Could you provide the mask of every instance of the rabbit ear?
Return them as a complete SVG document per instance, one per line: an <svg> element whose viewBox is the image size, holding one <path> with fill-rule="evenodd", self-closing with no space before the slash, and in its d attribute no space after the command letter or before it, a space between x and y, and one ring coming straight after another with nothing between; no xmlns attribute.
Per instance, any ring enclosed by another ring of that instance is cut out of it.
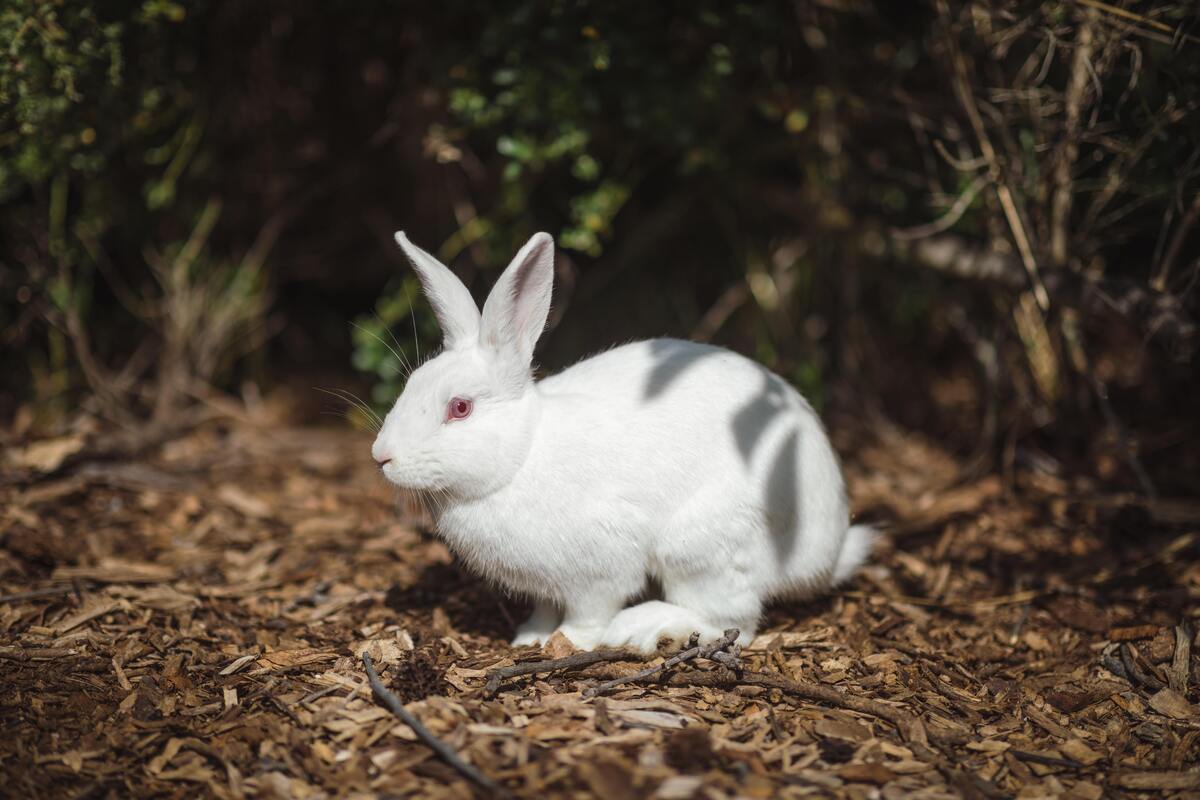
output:
<svg viewBox="0 0 1200 800"><path fill-rule="evenodd" d="M554 268L554 242L549 234L542 232L534 235L518 253L499 279L485 302L482 315L481 339L483 343L497 350L514 354L523 364L531 362L534 347L546 323L550 307Z"/></svg>
<svg viewBox="0 0 1200 800"><path fill-rule="evenodd" d="M395 233L395 239L415 269L425 294L433 309L443 333L445 350L477 342L480 328L480 313L467 288L452 271L427 252L413 244L402 230Z"/></svg>

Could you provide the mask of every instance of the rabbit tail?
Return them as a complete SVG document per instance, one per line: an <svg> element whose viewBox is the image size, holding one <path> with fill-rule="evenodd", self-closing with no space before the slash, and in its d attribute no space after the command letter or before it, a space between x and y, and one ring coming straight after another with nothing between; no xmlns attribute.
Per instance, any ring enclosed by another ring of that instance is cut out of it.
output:
<svg viewBox="0 0 1200 800"><path fill-rule="evenodd" d="M834 571L833 585L841 584L850 579L869 556L873 548L877 535L874 529L866 525L853 525L847 531Z"/></svg>

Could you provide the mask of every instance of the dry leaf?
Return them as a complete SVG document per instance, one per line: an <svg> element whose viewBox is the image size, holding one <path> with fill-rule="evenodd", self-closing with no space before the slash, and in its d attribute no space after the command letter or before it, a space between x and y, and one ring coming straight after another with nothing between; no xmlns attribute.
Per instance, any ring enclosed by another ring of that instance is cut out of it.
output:
<svg viewBox="0 0 1200 800"><path fill-rule="evenodd" d="M89 599L79 611L59 621L54 627L55 632L60 635L69 631L95 618L111 612L122 606L121 600L105 597L94 597Z"/></svg>
<svg viewBox="0 0 1200 800"><path fill-rule="evenodd" d="M677 775L666 778L658 787L652 796L657 800L687 800L695 795L703 784L704 780L702 776L690 775Z"/></svg>
<svg viewBox="0 0 1200 800"><path fill-rule="evenodd" d="M543 646L541 651L550 659L555 659L567 656L577 651L573 644L559 631L555 631Z"/></svg>
<svg viewBox="0 0 1200 800"><path fill-rule="evenodd" d="M292 650L281 650L263 654L257 661L257 666L267 670L274 670L291 667L300 666L336 659L336 653L312 648L301 648Z"/></svg>
<svg viewBox="0 0 1200 800"><path fill-rule="evenodd" d="M1178 791L1200 788L1200 770L1189 772L1130 772L1116 773L1110 776L1110 782L1117 787L1140 791Z"/></svg>
<svg viewBox="0 0 1200 800"><path fill-rule="evenodd" d="M231 484L226 484L218 490L217 497L223 502L245 516L258 519L264 519L271 516L271 506L260 498L250 494L238 486Z"/></svg>
<svg viewBox="0 0 1200 800"><path fill-rule="evenodd" d="M899 777L896 773L881 764L870 762L865 763L848 764L838 769L837 775L848 782L868 783L881 786Z"/></svg>
<svg viewBox="0 0 1200 800"><path fill-rule="evenodd" d="M351 651L360 662L363 654L366 651L377 665L390 666L397 664L407 653L413 649L412 639L405 634L405 638L396 637L365 640L354 643L351 647Z"/></svg>
<svg viewBox="0 0 1200 800"><path fill-rule="evenodd" d="M177 573L171 567L145 562L128 561L116 558L102 558L96 566L86 567L59 567L54 570L53 577L56 581L88 580L104 583L132 583L136 584L165 582L173 579Z"/></svg>
<svg viewBox="0 0 1200 800"><path fill-rule="evenodd" d="M827 738L855 742L865 742L872 738L871 731L865 727L854 723L831 720L820 720L814 726L814 731L823 738Z"/></svg>
<svg viewBox="0 0 1200 800"><path fill-rule="evenodd" d="M83 449L85 438L81 435L75 434L66 437L37 441L23 448L9 448L6 453L6 458L12 467L34 470L40 472L51 472L59 468L65 459Z"/></svg>
<svg viewBox="0 0 1200 800"><path fill-rule="evenodd" d="M1179 720L1191 719L1197 715L1197 708L1187 701L1185 697L1174 689L1167 687L1160 690L1151 697L1149 701L1150 707L1162 714Z"/></svg>
<svg viewBox="0 0 1200 800"><path fill-rule="evenodd" d="M1103 756L1089 747L1086 743L1079 739L1070 739L1058 745L1058 750L1065 756L1083 764L1089 766L1101 760Z"/></svg>

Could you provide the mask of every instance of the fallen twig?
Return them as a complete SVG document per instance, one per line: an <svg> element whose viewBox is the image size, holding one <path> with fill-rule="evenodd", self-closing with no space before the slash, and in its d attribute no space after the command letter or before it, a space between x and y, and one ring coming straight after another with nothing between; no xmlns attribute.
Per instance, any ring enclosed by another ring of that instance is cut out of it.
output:
<svg viewBox="0 0 1200 800"><path fill-rule="evenodd" d="M1010 749L1011 754L1021 760L1046 766L1059 767L1075 770L1083 769L1085 765L1072 759L1053 757L1016 749Z"/></svg>
<svg viewBox="0 0 1200 800"><path fill-rule="evenodd" d="M1101 656L1101 663L1103 667L1115 675L1133 684L1134 680L1126 671L1122 661L1111 653L1107 653Z"/></svg>
<svg viewBox="0 0 1200 800"><path fill-rule="evenodd" d="M721 639L705 645L698 645L699 634L693 633L689 641L689 647L661 664L647 668L632 674L607 681L597 686L586 689L583 693L583 697L593 697L621 685L642 680L684 662L697 658L703 658L716 661L731 669L737 669L739 652L735 641L741 632L737 629L727 629Z"/></svg>
<svg viewBox="0 0 1200 800"><path fill-rule="evenodd" d="M1157 691L1163 688L1164 684L1156 677L1141 670L1136 663L1132 646L1127 642L1122 642L1119 648L1120 657L1126 673L1133 683L1145 685L1152 690Z"/></svg>
<svg viewBox="0 0 1200 800"><path fill-rule="evenodd" d="M444 761L474 783L498 797L507 798L514 797L511 793L462 759L455 750L432 734L419 720L406 709L399 699L383 685L368 653L364 650L362 658L369 683L376 697L394 714L413 730L417 737L429 747Z"/></svg>
<svg viewBox="0 0 1200 800"><path fill-rule="evenodd" d="M721 639L706 645L699 645L694 633L688 648L660 664L629 675L620 676L583 691L583 697L594 697L614 687L645 679L686 661L703 658L717 662L722 666L713 671L695 671L669 676L664 682L670 685L724 687L739 685L776 689L794 697L877 717L895 726L906 740L924 743L931 740L938 744L959 745L969 740L969 736L946 730L927 730L918 718L895 706L815 684L797 682L771 673L739 671L739 649L735 643L740 631L729 629ZM487 691L493 695L503 679L520 675L577 668L605 661L628 660L636 657L627 652L606 650L580 653L561 659L512 665L492 671L488 676Z"/></svg>
<svg viewBox="0 0 1200 800"><path fill-rule="evenodd" d="M1133 649L1128 643L1122 642L1115 651L1103 654L1101 661L1103 666L1115 675L1126 680L1135 688L1144 686L1155 692L1165 685L1156 677L1141 670L1135 662Z"/></svg>
<svg viewBox="0 0 1200 800"><path fill-rule="evenodd" d="M518 663L493 670L488 673L485 688L486 694L495 695L504 680L525 675L576 669L603 662L616 661L638 660L638 656L630 651L607 649L601 650L580 652L561 658L548 660Z"/></svg>
<svg viewBox="0 0 1200 800"><path fill-rule="evenodd" d="M939 744L960 745L969 740L970 736L946 730L927 730L918 718L895 706L864 697L853 695L825 686L794 681L775 674L760 672L745 672L738 674L725 668L706 672L696 671L671 676L666 682L671 685L722 687L742 685L777 689L790 696L874 716L894 725L907 740L922 742L929 740Z"/></svg>
<svg viewBox="0 0 1200 800"><path fill-rule="evenodd" d="M0 658L23 661L28 660L36 661L41 660L51 660L80 654L75 648L67 647L25 648L10 646L0 646Z"/></svg>
<svg viewBox="0 0 1200 800"><path fill-rule="evenodd" d="M49 587L4 595L0 595L0 603L4 603L11 602L70 594L74 592L78 593L78 587L71 585Z"/></svg>

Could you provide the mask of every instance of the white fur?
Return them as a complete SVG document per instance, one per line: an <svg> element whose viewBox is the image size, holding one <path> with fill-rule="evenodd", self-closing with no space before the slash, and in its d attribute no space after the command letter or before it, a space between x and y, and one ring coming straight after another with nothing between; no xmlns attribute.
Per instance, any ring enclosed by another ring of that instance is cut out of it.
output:
<svg viewBox="0 0 1200 800"><path fill-rule="evenodd" d="M434 497L439 534L470 567L509 589L536 599L535 611L518 632L514 645L542 642L557 628L578 647L627 646L651 653L662 639L681 641L697 630L708 641L736 626L743 644L754 637L764 602L775 597L813 594L848 579L869 554L874 534L864 526L850 527L841 468L818 418L806 401L782 379L751 360L721 348L672 339L634 342L586 359L555 376L534 383L530 367L531 352L548 314L553 270L553 242L545 233L534 236L503 274L480 316L468 293L447 268L397 234L432 303L446 336L445 351L413 372L403 393L387 416L372 451L389 481ZM446 420L446 407L453 396L474 400L469 418ZM624 606L645 592L651 580L661 587L662 599Z"/></svg>

